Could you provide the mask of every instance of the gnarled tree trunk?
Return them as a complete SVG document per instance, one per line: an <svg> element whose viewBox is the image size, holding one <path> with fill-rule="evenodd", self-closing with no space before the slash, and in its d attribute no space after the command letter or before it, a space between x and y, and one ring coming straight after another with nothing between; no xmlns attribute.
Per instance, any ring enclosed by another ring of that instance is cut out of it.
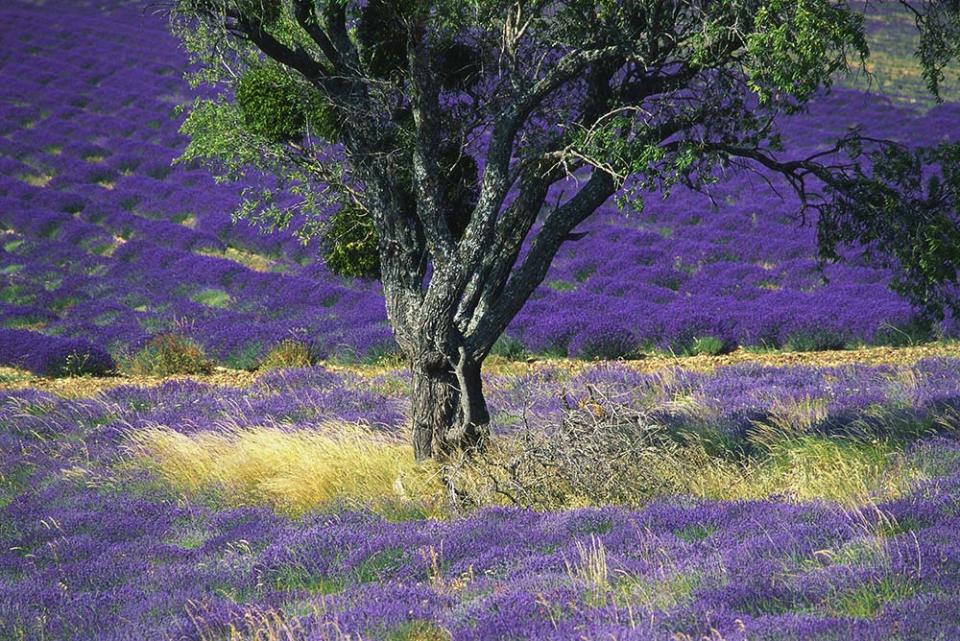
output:
<svg viewBox="0 0 960 641"><path fill-rule="evenodd" d="M482 390L481 363L468 358L463 354L446 357L438 353L411 358L413 377L412 412L414 453L417 459L442 458L456 451L468 451L481 448L488 434L489 416Z"/></svg>

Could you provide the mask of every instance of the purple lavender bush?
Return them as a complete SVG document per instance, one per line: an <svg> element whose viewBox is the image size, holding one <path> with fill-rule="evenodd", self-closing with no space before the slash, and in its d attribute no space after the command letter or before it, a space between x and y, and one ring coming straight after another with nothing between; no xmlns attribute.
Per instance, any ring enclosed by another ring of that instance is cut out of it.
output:
<svg viewBox="0 0 960 641"><path fill-rule="evenodd" d="M25 369L37 375L53 377L85 375L104 375L116 371L116 364L111 356L101 348L81 339L66 339L23 330L0 329L0 364Z"/></svg>

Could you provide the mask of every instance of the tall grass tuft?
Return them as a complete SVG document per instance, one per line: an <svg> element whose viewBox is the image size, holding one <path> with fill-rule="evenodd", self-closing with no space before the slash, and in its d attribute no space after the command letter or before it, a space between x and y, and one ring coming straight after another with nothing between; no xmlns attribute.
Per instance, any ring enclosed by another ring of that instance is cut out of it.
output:
<svg viewBox="0 0 960 641"><path fill-rule="evenodd" d="M213 364L205 355L202 348L189 338L173 333L164 333L152 337L140 351L121 361L121 369L128 374L143 376L166 376L184 374L207 374L213 370Z"/></svg>
<svg viewBox="0 0 960 641"><path fill-rule="evenodd" d="M311 367L318 361L316 351L306 344L294 339L284 339L272 347L264 357L259 366L261 370L272 369L295 368Z"/></svg>
<svg viewBox="0 0 960 641"><path fill-rule="evenodd" d="M296 516L314 510L342 506L371 509L389 518L400 519L442 515L442 484L432 468L414 463L412 448L391 438L353 424L329 423L312 430L289 430L273 427L233 428L187 434L160 425L129 431L126 448L131 455L134 465L154 473L177 492L231 505L269 505L281 512Z"/></svg>
<svg viewBox="0 0 960 641"><path fill-rule="evenodd" d="M587 585L596 596L600 597L607 594L611 588L609 567L607 562L606 549L602 542L595 536L591 536L590 543L585 545L582 541L576 541L577 560L572 563L565 560L566 571L571 580L581 582Z"/></svg>

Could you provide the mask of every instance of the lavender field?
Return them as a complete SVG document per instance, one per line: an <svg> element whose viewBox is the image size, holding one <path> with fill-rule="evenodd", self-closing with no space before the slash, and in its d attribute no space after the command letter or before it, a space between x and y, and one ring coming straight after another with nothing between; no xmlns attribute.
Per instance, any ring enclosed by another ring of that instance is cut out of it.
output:
<svg viewBox="0 0 960 641"><path fill-rule="evenodd" d="M0 403L3 481L0 487L0 638L7 639L747 639L955 639L960 633L960 522L960 445L960 360L926 359L911 365L779 368L748 364L698 374L677 369L643 375L623 365L597 365L576 373L553 366L488 378L498 436L505 439L523 429L550 430L567 410L594 400L647 413L672 437L697 433L678 453L662 442L657 456L697 462L666 486L648 488L641 508L609 507L540 512L514 507L503 497L458 518L423 519L431 510L403 441L406 374L387 371L374 375L317 368L271 372L247 388L211 387L192 382L169 382L154 388L122 387L73 401L34 391L5 392ZM379 494L387 503L362 505L371 491L344 478L324 480L316 461L292 492L298 464L282 447L283 437L312 448L306 438L359 421L393 461ZM209 456L221 435L219 466L205 470L199 445ZM725 442L725 453L706 454L696 443ZM259 455L242 452L243 441L259 435ZM289 465L268 470L271 456L286 456Z"/></svg>
<svg viewBox="0 0 960 641"><path fill-rule="evenodd" d="M578 228L587 235L564 245L542 285L511 324L482 375L492 438L483 453L416 462L411 441L413 375L400 365L379 282L335 276L322 262L319 242L300 243L293 228L269 233L231 217L247 184L219 184L205 168L181 162L183 109L204 93L183 79L190 64L155 2L135 0L5 0L0 3L0 641L610 641L955 641L960 638L960 345L960 318L931 321L888 287L894 274L859 247L844 247L842 263L818 264L814 220L799 221L796 200L773 176L732 171L701 194L681 188L620 212L612 202ZM933 104L911 59L910 18L878 2L866 25L875 53L874 80L849 79L782 124L783 144L798 157L822 150L852 126L915 146L960 140L960 86L944 84L945 103Z"/></svg>
<svg viewBox="0 0 960 641"><path fill-rule="evenodd" d="M320 357L375 358L395 351L378 284L336 278L317 259L317 245L302 246L290 233L262 234L248 224L230 223L243 185L217 185L205 170L170 163L184 148L177 108L189 104L195 94L182 77L187 61L154 6L114 2L88 7L55 0L39 5L18 0L4 4L0 48L0 168L0 227L4 231L0 265L0 317L3 327L84 340L116 357L137 351L151 335L173 331L188 334L222 365L253 369L274 344L292 337L312 343ZM911 305L887 289L890 271L856 258L818 270L813 226L798 226L795 203L782 188L777 194L759 176L734 173L710 189L710 197L678 189L667 200L651 193L642 213L620 213L612 203L582 229L590 234L563 249L541 288L508 329L507 349L590 358L615 358L657 348L680 353L701 350L705 338L720 352L738 345L794 349L836 348L861 343L896 344L958 334L953 319L922 328ZM840 89L785 125L784 142L798 155L815 149L858 122L874 134L927 145L960 136L960 107L950 102L924 110L896 96ZM870 28L896 34L904 25L881 17ZM0 354L5 363L22 365L23 348Z"/></svg>

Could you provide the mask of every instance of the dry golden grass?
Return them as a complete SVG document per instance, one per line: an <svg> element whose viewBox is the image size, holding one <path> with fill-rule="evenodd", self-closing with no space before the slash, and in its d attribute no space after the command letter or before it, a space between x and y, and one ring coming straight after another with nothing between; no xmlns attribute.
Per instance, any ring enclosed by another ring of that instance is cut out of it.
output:
<svg viewBox="0 0 960 641"><path fill-rule="evenodd" d="M284 266L273 259L264 255L247 251L233 247L228 247L222 251L206 248L198 250L195 253L206 256L221 258L232 261L247 267L255 271L261 272L282 271ZM197 219L193 218L185 220L190 221L191 219L194 227ZM180 224L190 227L186 221Z"/></svg>
<svg viewBox="0 0 960 641"><path fill-rule="evenodd" d="M343 505L356 508L368 508L390 517L441 516L443 491L434 467L415 463L411 446L396 439L352 424L328 422L314 430L287 430L269 427L239 428L183 434L162 425L131 431L125 448L135 466L151 471L178 492L189 496L206 497L231 505L268 505L285 514L298 515L314 510Z"/></svg>
<svg viewBox="0 0 960 641"><path fill-rule="evenodd" d="M51 378L35 376L26 371L8 367L0 367L0 390L23 389L29 388L51 393L66 398L86 398L120 386L131 386L154 387L169 381L182 380L191 380L214 386L245 387L256 381L256 374L248 371L223 368L215 368L213 373L197 375L157 376L121 374L107 377L85 377Z"/></svg>
<svg viewBox="0 0 960 641"><path fill-rule="evenodd" d="M688 467L685 476L690 493L707 498L728 500L761 499L776 495L795 501L829 500L851 508L875 501L898 497L923 478L921 472L907 464L897 450L882 445L817 437L787 438L772 444L767 455L745 464L734 464L702 455L699 467Z"/></svg>

